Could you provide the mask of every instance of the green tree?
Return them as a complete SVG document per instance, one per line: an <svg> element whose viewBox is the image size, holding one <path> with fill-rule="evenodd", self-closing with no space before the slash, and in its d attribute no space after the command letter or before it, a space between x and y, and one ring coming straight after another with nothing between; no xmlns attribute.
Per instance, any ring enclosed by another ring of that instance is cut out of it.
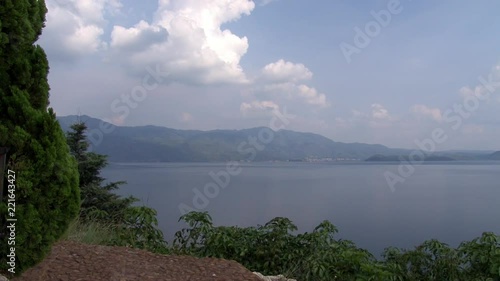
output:
<svg viewBox="0 0 500 281"><path fill-rule="evenodd" d="M108 165L107 156L88 151L89 144L85 134L87 127L84 122L77 122L71 126L71 130L67 134L67 142L72 154L78 162L78 169L80 177L81 200L80 219L84 222L97 222L112 228L118 238L110 243L112 245L123 245L150 250L156 252L165 253L169 251L163 237L163 234L158 228L157 214L155 209L143 206L132 206L135 202L140 201L136 198L131 196L123 197L114 192L120 185L126 183L122 181L117 182L105 183L105 179L100 174L102 169Z"/></svg>
<svg viewBox="0 0 500 281"><path fill-rule="evenodd" d="M10 160L7 168L15 172L15 217L17 221L15 225L15 245L0 244L0 269L4 271L8 269L6 256L10 251L10 247L15 246L15 274L19 273L40 261L49 250L51 245L64 234L71 220L78 214L79 206L78 174L75 161L70 155L63 133L52 109L48 107L49 88L47 77L49 68L45 53L40 46L34 44L43 30L46 11L44 0L3 0L0 5L0 146L6 146L10 148L9 156ZM5 228L7 211L5 195L0 205L2 225L0 235L4 237L11 233ZM8 191L6 185L3 194Z"/></svg>
<svg viewBox="0 0 500 281"><path fill-rule="evenodd" d="M80 178L81 200L81 205L80 216L84 221L93 220L97 220L107 223L121 223L125 221L126 211L134 202L139 200L131 196L124 198L112 191L118 189L120 185L126 183L122 181L118 182L104 183L105 179L100 174L101 170L107 166L107 156L88 151L89 144L85 135L87 128L86 124L82 122L77 122L71 126L71 131L67 133L67 142L70 148L71 153L77 161Z"/></svg>
<svg viewBox="0 0 500 281"><path fill-rule="evenodd" d="M189 228L184 228L176 233L173 246L173 252L179 254L188 254L200 257L212 257L228 259L237 261L250 270L269 275L285 274L298 280L364 280L390 280L397 275L389 271L383 263L377 261L368 251L357 248L352 241L344 240L338 240L334 237L338 229L328 221L324 221L315 228L313 232L294 235L293 232L298 229L289 219L282 217L274 218L263 226L243 228L237 227L213 226L211 217L205 212L191 212L184 215L179 219L186 222Z"/></svg>

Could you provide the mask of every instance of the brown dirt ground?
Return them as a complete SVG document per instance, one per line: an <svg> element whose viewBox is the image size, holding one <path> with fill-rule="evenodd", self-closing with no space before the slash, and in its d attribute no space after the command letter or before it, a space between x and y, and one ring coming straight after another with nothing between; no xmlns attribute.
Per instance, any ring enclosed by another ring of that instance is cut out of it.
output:
<svg viewBox="0 0 500 281"><path fill-rule="evenodd" d="M258 277L235 261L211 258L198 258L187 256L175 256L154 254L146 251L123 247L112 247L82 244L69 241L55 243L50 254L38 265L28 270L19 277L10 280L13 281L119 281L139 280L172 281L261 281Z"/></svg>

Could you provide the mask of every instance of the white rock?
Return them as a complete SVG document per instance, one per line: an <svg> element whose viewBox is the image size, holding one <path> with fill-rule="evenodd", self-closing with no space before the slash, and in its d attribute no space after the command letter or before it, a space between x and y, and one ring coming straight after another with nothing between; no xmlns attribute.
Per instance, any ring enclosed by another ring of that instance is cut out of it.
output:
<svg viewBox="0 0 500 281"><path fill-rule="evenodd" d="M255 274L262 280L265 281L298 281L294 279L288 279L284 276L283 275L271 276L265 276L258 272L252 272Z"/></svg>

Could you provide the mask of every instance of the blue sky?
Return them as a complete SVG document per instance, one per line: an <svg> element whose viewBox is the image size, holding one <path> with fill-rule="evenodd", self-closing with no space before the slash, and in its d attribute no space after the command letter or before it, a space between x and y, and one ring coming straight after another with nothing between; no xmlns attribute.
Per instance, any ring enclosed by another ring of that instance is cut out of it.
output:
<svg viewBox="0 0 500 281"><path fill-rule="evenodd" d="M238 129L268 125L277 112L286 112L294 116L285 129L318 133L337 141L379 143L393 147L415 148L415 142L431 137L434 129L443 129L448 137L437 149L500 149L500 55L500 1L377 1L211 0L170 0L148 1L114 0L47 0L48 11L46 27L39 42L46 51L50 62L51 105L59 116L82 113L121 125L157 125L183 129ZM145 90L144 83L153 68L165 74L158 80L148 80L151 87ZM348 46L358 51L348 56L341 46ZM489 81L487 85L479 81L479 76ZM369 41L356 40L360 35Z"/></svg>

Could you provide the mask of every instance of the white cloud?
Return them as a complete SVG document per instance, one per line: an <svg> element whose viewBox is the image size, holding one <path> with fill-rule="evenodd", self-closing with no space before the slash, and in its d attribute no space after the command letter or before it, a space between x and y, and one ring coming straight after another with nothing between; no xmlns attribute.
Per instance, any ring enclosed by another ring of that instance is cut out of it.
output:
<svg viewBox="0 0 500 281"><path fill-rule="evenodd" d="M104 32L103 27L106 23L104 16L107 13L117 13L121 7L120 1L114 0L48 0L46 3L48 10L46 25L40 40L51 59L60 60L73 60L85 55L93 54L102 49L106 49L106 43L101 39Z"/></svg>
<svg viewBox="0 0 500 281"><path fill-rule="evenodd" d="M283 83L277 83L265 84L262 86L262 90L266 92L274 94L279 93L277 94L283 95L289 99L293 98L293 93L296 89L297 85L293 83L289 82L285 82Z"/></svg>
<svg viewBox="0 0 500 281"><path fill-rule="evenodd" d="M279 110L279 106L275 103L272 101L262 101L254 100L254 101L247 103L248 102L243 102L240 106L240 112L241 112L243 116L253 115L263 113L270 113L274 111Z"/></svg>
<svg viewBox="0 0 500 281"><path fill-rule="evenodd" d="M287 82L295 82L303 80L307 80L311 79L313 75L311 71L306 67L302 64L295 64L281 59L276 62L266 65L262 70L262 77L267 81L271 81L276 83Z"/></svg>
<svg viewBox="0 0 500 281"><path fill-rule="evenodd" d="M111 48L119 48L124 51L141 51L145 48L152 44L161 42L167 37L168 33L164 27L158 26L152 26L144 21L140 21L136 26L127 29L123 27L119 26L114 26L111 36L111 42L110 44Z"/></svg>
<svg viewBox="0 0 500 281"><path fill-rule="evenodd" d="M331 104L327 100L325 93L319 93L315 88L302 84L297 84L290 82L286 82L284 83L279 83L265 84L262 88L263 91L269 94L271 98L278 99L285 98L288 100L296 100L298 99L306 102L307 104L323 108L329 107Z"/></svg>
<svg viewBox="0 0 500 281"><path fill-rule="evenodd" d="M327 107L331 105L326 101L326 97L325 94L320 93L319 94L315 88L309 87L305 85L299 85L298 88L298 95L306 100L307 103L318 106L323 107Z"/></svg>
<svg viewBox="0 0 500 281"><path fill-rule="evenodd" d="M270 63L262 68L260 77L256 80L258 84L262 84L260 87L263 91L270 95L270 98L276 99L285 98L289 100L301 100L312 106L323 107L329 107L330 103L328 102L325 94L319 92L314 88L298 82L312 79L313 74L304 64L298 63L294 63L281 59L273 63Z"/></svg>
<svg viewBox="0 0 500 281"><path fill-rule="evenodd" d="M113 14L119 11L122 6L119 0L57 0L56 2L61 6L69 5L69 7L74 6L74 11L78 14L84 19L89 22L98 23L102 23L104 20L104 14L106 11Z"/></svg>
<svg viewBox="0 0 500 281"><path fill-rule="evenodd" d="M370 119L368 123L373 128L385 128L392 127L394 122L392 121L396 121L396 118L392 116L386 108L380 104L376 103L375 103L371 105L371 115L369 119Z"/></svg>
<svg viewBox="0 0 500 281"><path fill-rule="evenodd" d="M385 120L390 120L391 118L391 117L387 109L386 109L380 104L376 103L371 105L372 112L372 116L374 119Z"/></svg>
<svg viewBox="0 0 500 281"><path fill-rule="evenodd" d="M248 41L246 37L238 37L229 30L220 28L222 24L237 20L243 15L249 15L256 5L250 0L236 0L232 1L220 0L176 0L170 1L160 0L158 9L155 16L155 20L151 23L142 22L130 28L115 26L112 32L112 50L115 54L114 58L127 63L129 67L134 67L141 71L147 66L153 64L159 64L176 79L184 82L196 84L240 83L248 82L239 63L242 56L248 51ZM140 50L126 56L121 54L129 49ZM152 35L155 40L141 40ZM164 31L161 38L154 37L160 34L162 29Z"/></svg>
<svg viewBox="0 0 500 281"><path fill-rule="evenodd" d="M442 114L440 109L436 108L431 108L421 104L418 104L411 107L411 112L417 115L427 117L439 122L442 121Z"/></svg>

